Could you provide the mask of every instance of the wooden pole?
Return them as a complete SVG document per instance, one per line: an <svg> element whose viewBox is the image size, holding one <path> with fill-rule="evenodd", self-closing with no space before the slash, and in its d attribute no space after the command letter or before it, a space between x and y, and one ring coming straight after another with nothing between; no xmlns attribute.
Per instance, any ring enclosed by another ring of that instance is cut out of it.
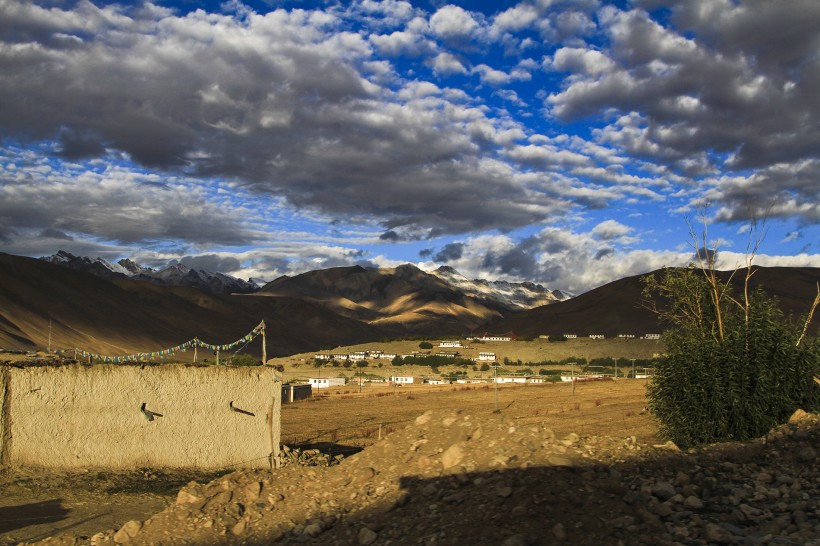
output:
<svg viewBox="0 0 820 546"><path fill-rule="evenodd" d="M215 353L216 357L216 364L218 367L219 363L219 349L217 349Z"/></svg>
<svg viewBox="0 0 820 546"><path fill-rule="evenodd" d="M266 349L266 331L264 327L262 330L262 363L264 366L267 362Z"/></svg>

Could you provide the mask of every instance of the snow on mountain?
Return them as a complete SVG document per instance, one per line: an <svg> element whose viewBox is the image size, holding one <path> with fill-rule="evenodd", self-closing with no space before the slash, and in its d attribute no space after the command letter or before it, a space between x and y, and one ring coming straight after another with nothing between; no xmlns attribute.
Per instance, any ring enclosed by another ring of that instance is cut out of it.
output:
<svg viewBox="0 0 820 546"><path fill-rule="evenodd" d="M451 267L443 266L431 273L467 295L478 298L495 300L514 310L525 310L567 299L571 296L559 291L552 291L539 284L530 282L516 283L505 281L489 281L481 279L470 280Z"/></svg>
<svg viewBox="0 0 820 546"><path fill-rule="evenodd" d="M145 267L129 259L123 259L113 264L101 258L92 259L85 257L79 257L61 250L54 255L41 258L46 261L74 269L89 272L105 279L124 278L130 278L170 286L185 286L194 287L212 293L252 293L258 291L259 287L256 283L246 281L221 273L214 273L201 270L194 270L182 264L174 264L160 270Z"/></svg>
<svg viewBox="0 0 820 546"><path fill-rule="evenodd" d="M186 286L217 294L236 293L254 293L260 290L261 283L239 279L226 274L193 269L181 263L175 263L159 270L143 266L130 259L122 259L113 264L101 258L92 259L77 256L61 250L54 255L41 258L52 263L92 273L105 279L130 278L168 286ZM478 279L468 279L451 267L443 266L429 274L447 285L454 291L501 307L513 312L524 310L568 299L573 296L557 291L552 291L539 284L529 282L517 283L505 281L489 281ZM382 272L386 275L412 283L422 283L428 274L409 264ZM368 292L373 288L367 287Z"/></svg>
<svg viewBox="0 0 820 546"><path fill-rule="evenodd" d="M99 257L93 260L87 257L82 257L76 256L66 251L60 250L54 255L41 258L52 263L73 269L89 272L103 278L110 279L124 276L128 276L128 272L120 264L113 264Z"/></svg>
<svg viewBox="0 0 820 546"><path fill-rule="evenodd" d="M143 266L137 263L130 259L126 258L118 261L117 264L121 266L126 272L126 275L134 276L142 274L150 275L156 271L154 270Z"/></svg>

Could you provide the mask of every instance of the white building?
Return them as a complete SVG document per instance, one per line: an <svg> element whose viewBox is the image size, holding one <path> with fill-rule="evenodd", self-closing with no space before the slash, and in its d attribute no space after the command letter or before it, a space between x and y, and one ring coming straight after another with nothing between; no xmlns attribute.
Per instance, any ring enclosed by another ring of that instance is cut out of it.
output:
<svg viewBox="0 0 820 546"><path fill-rule="evenodd" d="M563 334L563 337L567 339L575 339L577 338L577 334Z"/></svg>
<svg viewBox="0 0 820 546"><path fill-rule="evenodd" d="M644 337L644 339L651 340L657 340L661 339L661 334L645 334Z"/></svg>
<svg viewBox="0 0 820 546"><path fill-rule="evenodd" d="M394 359L397 355L396 354L388 353L383 353L379 354L378 358L383 359L388 359L390 360Z"/></svg>
<svg viewBox="0 0 820 546"><path fill-rule="evenodd" d="M442 341L439 343L439 347L459 348L463 347L461 341Z"/></svg>
<svg viewBox="0 0 820 546"><path fill-rule="evenodd" d="M512 340L512 338L508 336L485 336L487 335L477 339L484 341L504 342L508 342Z"/></svg>
<svg viewBox="0 0 820 546"><path fill-rule="evenodd" d="M479 352L479 356L475 359L478 361L495 361L496 359L496 354L493 352Z"/></svg>
<svg viewBox="0 0 820 546"><path fill-rule="evenodd" d="M318 389L329 388L339 386L345 386L345 377L334 377L332 378L310 378L309 382L313 389Z"/></svg>
<svg viewBox="0 0 820 546"><path fill-rule="evenodd" d="M512 376L504 377L500 376L495 378L495 382L500 384L503 383L527 383L527 378L522 376Z"/></svg>
<svg viewBox="0 0 820 546"><path fill-rule="evenodd" d="M600 334L590 334L588 339L599 340L605 339L605 336Z"/></svg>
<svg viewBox="0 0 820 546"><path fill-rule="evenodd" d="M331 357L335 360L348 360L349 356L348 354L335 354Z"/></svg>
<svg viewBox="0 0 820 546"><path fill-rule="evenodd" d="M390 376L390 382L398 384L410 384L414 383L414 378L411 376Z"/></svg>
<svg viewBox="0 0 820 546"><path fill-rule="evenodd" d="M316 354L314 357L315 360L321 360L328 361L333 359L332 355L326 354Z"/></svg>

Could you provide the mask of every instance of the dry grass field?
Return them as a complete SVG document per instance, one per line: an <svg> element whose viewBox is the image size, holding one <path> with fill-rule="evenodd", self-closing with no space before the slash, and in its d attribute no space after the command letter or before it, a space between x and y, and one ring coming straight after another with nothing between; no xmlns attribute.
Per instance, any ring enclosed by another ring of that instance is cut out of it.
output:
<svg viewBox="0 0 820 546"><path fill-rule="evenodd" d="M283 405L282 418L282 442L290 445L307 444L364 447L376 441L379 436L405 426L428 409L459 410L477 416L494 416L497 395L499 415L526 424L537 422L553 429L557 434L602 435L636 438L648 442L656 441L654 423L651 416L644 411L646 380L620 379L615 381L577 382L574 389L571 383L561 383L534 385L499 385L497 392L493 384L432 386L424 385L393 387L388 385L364 384L360 393L358 385L330 389L311 399Z"/></svg>

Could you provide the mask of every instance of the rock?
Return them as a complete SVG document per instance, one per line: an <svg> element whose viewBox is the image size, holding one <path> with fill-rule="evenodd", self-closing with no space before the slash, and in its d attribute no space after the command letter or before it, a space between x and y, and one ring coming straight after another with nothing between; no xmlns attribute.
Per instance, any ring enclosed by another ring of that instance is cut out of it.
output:
<svg viewBox="0 0 820 546"><path fill-rule="evenodd" d="M571 459L567 457L559 455L552 455L548 457L547 462L551 465L555 466L559 466L570 467L574 465Z"/></svg>
<svg viewBox="0 0 820 546"><path fill-rule="evenodd" d="M662 444L657 444L653 445L654 448L662 450L671 451L680 451L680 449L675 443L670 440Z"/></svg>
<svg viewBox="0 0 820 546"><path fill-rule="evenodd" d="M243 518L231 527L231 533L236 536L242 535L246 529L246 522Z"/></svg>
<svg viewBox="0 0 820 546"><path fill-rule="evenodd" d="M366 483L374 476L375 476L376 472L372 467L365 467L360 469L353 475L352 479L352 483L359 485Z"/></svg>
<svg viewBox="0 0 820 546"><path fill-rule="evenodd" d="M259 481L255 481L250 483L244 487L245 496L246 496L248 500L253 501L257 499L261 493L262 485Z"/></svg>
<svg viewBox="0 0 820 546"><path fill-rule="evenodd" d="M797 409L790 417L788 420L788 423L793 424L798 422L806 418L809 414L802 409Z"/></svg>
<svg viewBox="0 0 820 546"><path fill-rule="evenodd" d="M449 469L459 464L465 458L465 453L461 442L452 445L443 452L441 458L442 465L444 469Z"/></svg>
<svg viewBox="0 0 820 546"><path fill-rule="evenodd" d="M142 522L136 520L132 520L125 523L114 535L113 540L120 544L128 542L134 537L135 537L142 527Z"/></svg>
<svg viewBox="0 0 820 546"><path fill-rule="evenodd" d="M321 522L314 522L307 525L302 533L310 536L314 538L320 535L324 530L324 528Z"/></svg>
<svg viewBox="0 0 820 546"><path fill-rule="evenodd" d="M676 494L676 490L674 486L670 483L665 481L659 481L654 484L651 489L651 494L662 501L665 501L671 498Z"/></svg>
<svg viewBox="0 0 820 546"><path fill-rule="evenodd" d="M713 542L721 544L730 544L735 542L734 538L730 532L720 525L711 522L706 524L705 529L705 537L708 542Z"/></svg>
<svg viewBox="0 0 820 546"><path fill-rule="evenodd" d="M516 534L509 537L502 542L502 546L527 546L528 543L524 536L520 534Z"/></svg>
<svg viewBox="0 0 820 546"><path fill-rule="evenodd" d="M578 435L574 433L570 433L562 440L561 441L562 444L569 447L577 443L578 443L579 439L580 439Z"/></svg>
<svg viewBox="0 0 820 546"><path fill-rule="evenodd" d="M428 410L423 414L418 416L415 420L415 424L418 425L424 425L428 423L429 423L432 418L432 410Z"/></svg>
<svg viewBox="0 0 820 546"><path fill-rule="evenodd" d="M186 504L194 504L202 499L185 489L179 491L177 496L176 503L177 505Z"/></svg>
<svg viewBox="0 0 820 546"><path fill-rule="evenodd" d="M563 524L561 523L557 523L552 527L551 531L553 535L556 539L560 541L564 541L568 538Z"/></svg>
<svg viewBox="0 0 820 546"><path fill-rule="evenodd" d="M683 503L684 507L690 510L700 510L703 506L703 502L697 497L693 495L689 495L691 496L686 497Z"/></svg>
<svg viewBox="0 0 820 546"><path fill-rule="evenodd" d="M366 546L372 544L378 538L378 534L374 531L367 527L363 527L359 530L358 537L358 544L362 546Z"/></svg>

